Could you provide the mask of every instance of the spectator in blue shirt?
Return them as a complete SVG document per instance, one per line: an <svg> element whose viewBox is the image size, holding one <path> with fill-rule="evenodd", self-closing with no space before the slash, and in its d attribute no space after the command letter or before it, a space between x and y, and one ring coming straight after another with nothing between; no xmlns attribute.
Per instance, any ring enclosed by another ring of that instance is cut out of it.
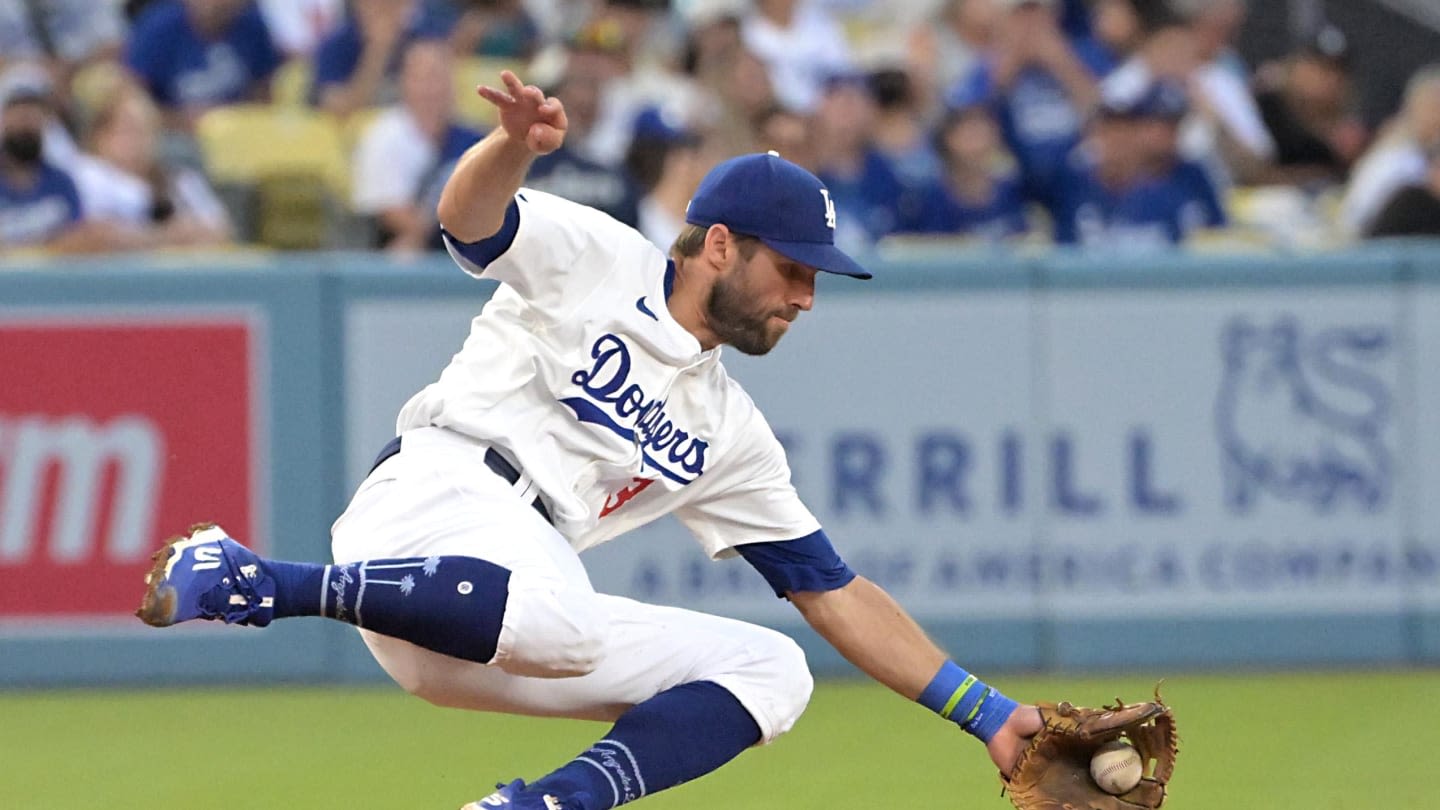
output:
<svg viewBox="0 0 1440 810"><path fill-rule="evenodd" d="M9 246L43 246L57 239L81 221L80 201L75 185L69 175L47 164L42 157L43 135L48 117L47 102L33 93L16 91L6 98L0 111L0 243Z"/></svg>
<svg viewBox="0 0 1440 810"><path fill-rule="evenodd" d="M316 52L311 100L322 109L342 116L363 108L390 104L398 99L397 79L400 66L400 55L411 40L447 37L449 30L448 22L417 0L351 0L345 22L322 42Z"/></svg>
<svg viewBox="0 0 1440 810"><path fill-rule="evenodd" d="M1155 83L1135 98L1105 100L1092 126L1090 139L1074 153L1057 187L1055 238L1060 244L1076 244L1118 251L1142 250L1179 244L1198 229L1223 227L1227 220L1216 191L1203 167L1178 157L1178 125L1187 110L1183 90L1170 83Z"/></svg>
<svg viewBox="0 0 1440 810"><path fill-rule="evenodd" d="M875 147L888 161L900 181L909 188L924 188L938 181L943 169L930 128L934 121L927 119L909 72L901 67L884 67L868 74L868 85L877 110L874 138Z"/></svg>
<svg viewBox="0 0 1440 810"><path fill-rule="evenodd" d="M951 107L956 97L983 97L994 98L997 115L1008 145L1019 162L1029 195L1048 204L1052 179L1063 165L1068 154L1081 139L1084 120L1098 98L1097 77L1105 68L1094 49L1075 45L1060 28L1056 0L1002 0L1009 10L1003 17L994 51L951 91Z"/></svg>
<svg viewBox="0 0 1440 810"><path fill-rule="evenodd" d="M1087 0L1061 0L1060 19L1060 25L1065 34L1073 39L1083 39L1091 36L1093 32L1094 22L1093 4L1087 3Z"/></svg>
<svg viewBox="0 0 1440 810"><path fill-rule="evenodd" d="M1022 182L1014 159L1005 148L992 113L985 105L976 103L950 111L937 129L935 143L944 168L941 179L927 189L917 216L903 226L907 232L964 236L992 242L1022 236L1029 230Z"/></svg>
<svg viewBox="0 0 1440 810"><path fill-rule="evenodd" d="M99 251L145 247L109 224L85 222L83 208L76 184L68 173L47 162L43 155L46 129L54 121L54 103L52 85L29 81L13 81L13 67L0 83L5 88L0 100L0 248L29 247L58 252Z"/></svg>
<svg viewBox="0 0 1440 810"><path fill-rule="evenodd" d="M1145 31L1142 19L1135 6L1134 0L1095 0L1092 9L1092 33L1088 40L1088 47L1095 55L1093 59L1098 69L1098 75L1107 76L1123 65L1143 44ZM1087 64L1092 60L1086 56Z"/></svg>
<svg viewBox="0 0 1440 810"><path fill-rule="evenodd" d="M831 77L827 82L812 121L815 173L827 187L837 213L836 243L845 245L848 250L865 250L882 237L897 230L919 205L918 193L908 191L888 161L874 144L876 104L864 75L847 73Z"/></svg>
<svg viewBox="0 0 1440 810"><path fill-rule="evenodd" d="M596 208L633 227L638 224L641 190L622 167L609 165L596 160L584 151L584 144L594 129L599 116L606 70L602 66L609 57L595 50L572 50L566 58L566 65L552 88L546 88L546 94L558 97L564 105L568 120L567 138L561 148L534 159L526 185Z"/></svg>
<svg viewBox="0 0 1440 810"><path fill-rule="evenodd" d="M189 132L199 114L215 106L247 101L266 101L269 97L269 80L281 62L281 56L273 42L265 22L253 0L159 0L148 5L135 21L126 53L126 63L138 75L159 105L166 111L170 128Z"/></svg>

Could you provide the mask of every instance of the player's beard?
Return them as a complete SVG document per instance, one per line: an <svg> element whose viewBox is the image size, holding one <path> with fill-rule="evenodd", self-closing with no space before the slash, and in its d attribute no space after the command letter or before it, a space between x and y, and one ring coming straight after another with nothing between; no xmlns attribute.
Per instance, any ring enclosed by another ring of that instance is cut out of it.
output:
<svg viewBox="0 0 1440 810"><path fill-rule="evenodd" d="M767 354L778 342L785 330L772 322L772 318L783 317L783 312L759 311L753 302L753 298L743 281L745 265L737 267L729 274L718 279L711 289L706 304L708 325L723 342L745 354L755 356Z"/></svg>

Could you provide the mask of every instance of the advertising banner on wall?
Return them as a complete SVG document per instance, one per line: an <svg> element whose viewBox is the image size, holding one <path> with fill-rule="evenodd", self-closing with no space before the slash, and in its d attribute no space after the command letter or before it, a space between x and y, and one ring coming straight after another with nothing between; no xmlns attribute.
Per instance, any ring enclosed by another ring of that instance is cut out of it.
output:
<svg viewBox="0 0 1440 810"><path fill-rule="evenodd" d="M1245 287L1214 289L983 289L823 296L770 355L753 359L725 349L726 367L743 382L787 448L797 488L852 566L884 584L921 620L1309 615L1398 612L1418 593L1440 590L1436 537L1407 541L1409 466L1417 448L1404 414L1440 399L1416 400L1397 293L1388 287ZM744 562L710 563L677 522L665 520L584 554L597 589L767 622L793 619L793 613ZM349 440L355 463L389 437L395 411L373 415L370 402L402 403L416 389L415 368L424 366L431 380L464 338L467 313L437 301L385 312L364 310L347 331L347 368L365 368L347 401L370 417ZM1440 435L1428 428L1423 441L1440 454Z"/></svg>
<svg viewBox="0 0 1440 810"><path fill-rule="evenodd" d="M1047 371L1052 390L1047 428L1053 447L1046 556L1054 566L1048 590L1057 615L1137 615L1137 611L1189 615L1397 612L1417 579L1435 577L1429 565L1405 549L1400 484L1411 448L1402 430L1401 408L1408 406L1397 295L1388 289L1240 289L1217 291L1073 291L1054 296L1049 312Z"/></svg>
<svg viewBox="0 0 1440 810"><path fill-rule="evenodd" d="M214 520L263 549L264 463L263 319L255 313L180 309L140 314L104 311L0 312L0 566L0 626L7 630L131 618L151 556L162 540L201 520Z"/></svg>
<svg viewBox="0 0 1440 810"><path fill-rule="evenodd" d="M1414 425L1415 437L1411 446L1414 462L1414 476L1404 495L1414 513L1405 533L1410 541L1408 550L1418 561L1429 564L1432 573L1440 568L1440 414L1436 414L1440 407L1440 290L1426 285L1413 294L1411 322L1413 330L1415 384L1409 395L1411 401L1405 417ZM1431 611L1440 610L1440 574L1417 579L1415 593L1418 607ZM1440 649L1440 635L1430 641Z"/></svg>

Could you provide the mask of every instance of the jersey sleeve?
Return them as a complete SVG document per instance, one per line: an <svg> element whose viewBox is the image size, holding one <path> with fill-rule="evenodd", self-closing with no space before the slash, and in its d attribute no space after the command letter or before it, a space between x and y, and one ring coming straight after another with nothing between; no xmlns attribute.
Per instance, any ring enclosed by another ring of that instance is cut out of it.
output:
<svg viewBox="0 0 1440 810"><path fill-rule="evenodd" d="M445 232L444 239L451 256L461 268L477 278L494 279L514 289L530 305L560 318L571 312L618 270L633 270L665 261L664 255L638 232L597 210L544 192L525 187L514 197L499 233L478 242L464 244Z"/></svg>
<svg viewBox="0 0 1440 810"><path fill-rule="evenodd" d="M788 541L751 543L737 547L738 553L762 575L778 597L785 598L792 593L832 591L842 588L855 579L856 574L842 559L823 530L818 530L809 535Z"/></svg>
<svg viewBox="0 0 1440 810"><path fill-rule="evenodd" d="M804 537L820 530L819 522L802 502L791 481L791 474L783 448L766 421L746 395L740 393L748 412L739 442L702 476L706 494L676 511L676 515L713 560L737 555L737 547L748 544L786 541Z"/></svg>

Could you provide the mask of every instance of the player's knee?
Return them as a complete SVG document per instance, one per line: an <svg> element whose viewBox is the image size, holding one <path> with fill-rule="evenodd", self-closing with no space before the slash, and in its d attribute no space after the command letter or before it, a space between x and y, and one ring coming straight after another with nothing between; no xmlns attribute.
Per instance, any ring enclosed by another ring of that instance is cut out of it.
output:
<svg viewBox="0 0 1440 810"><path fill-rule="evenodd" d="M812 695L814 684L803 650L788 636L766 629L755 628L755 632L744 639L744 662L729 674L717 679L740 695L744 695L746 704L758 714L765 742L771 741L790 730L802 715Z"/></svg>
<svg viewBox="0 0 1440 810"><path fill-rule="evenodd" d="M591 594L566 590L512 589L507 607L500 647L494 663L510 674L547 678L579 677L594 671L605 656L609 634L609 615Z"/></svg>
<svg viewBox="0 0 1440 810"><path fill-rule="evenodd" d="M777 633L779 638L772 653L777 681L777 694L778 722L775 736L788 731L804 712L813 694L814 680L803 651L793 640Z"/></svg>

